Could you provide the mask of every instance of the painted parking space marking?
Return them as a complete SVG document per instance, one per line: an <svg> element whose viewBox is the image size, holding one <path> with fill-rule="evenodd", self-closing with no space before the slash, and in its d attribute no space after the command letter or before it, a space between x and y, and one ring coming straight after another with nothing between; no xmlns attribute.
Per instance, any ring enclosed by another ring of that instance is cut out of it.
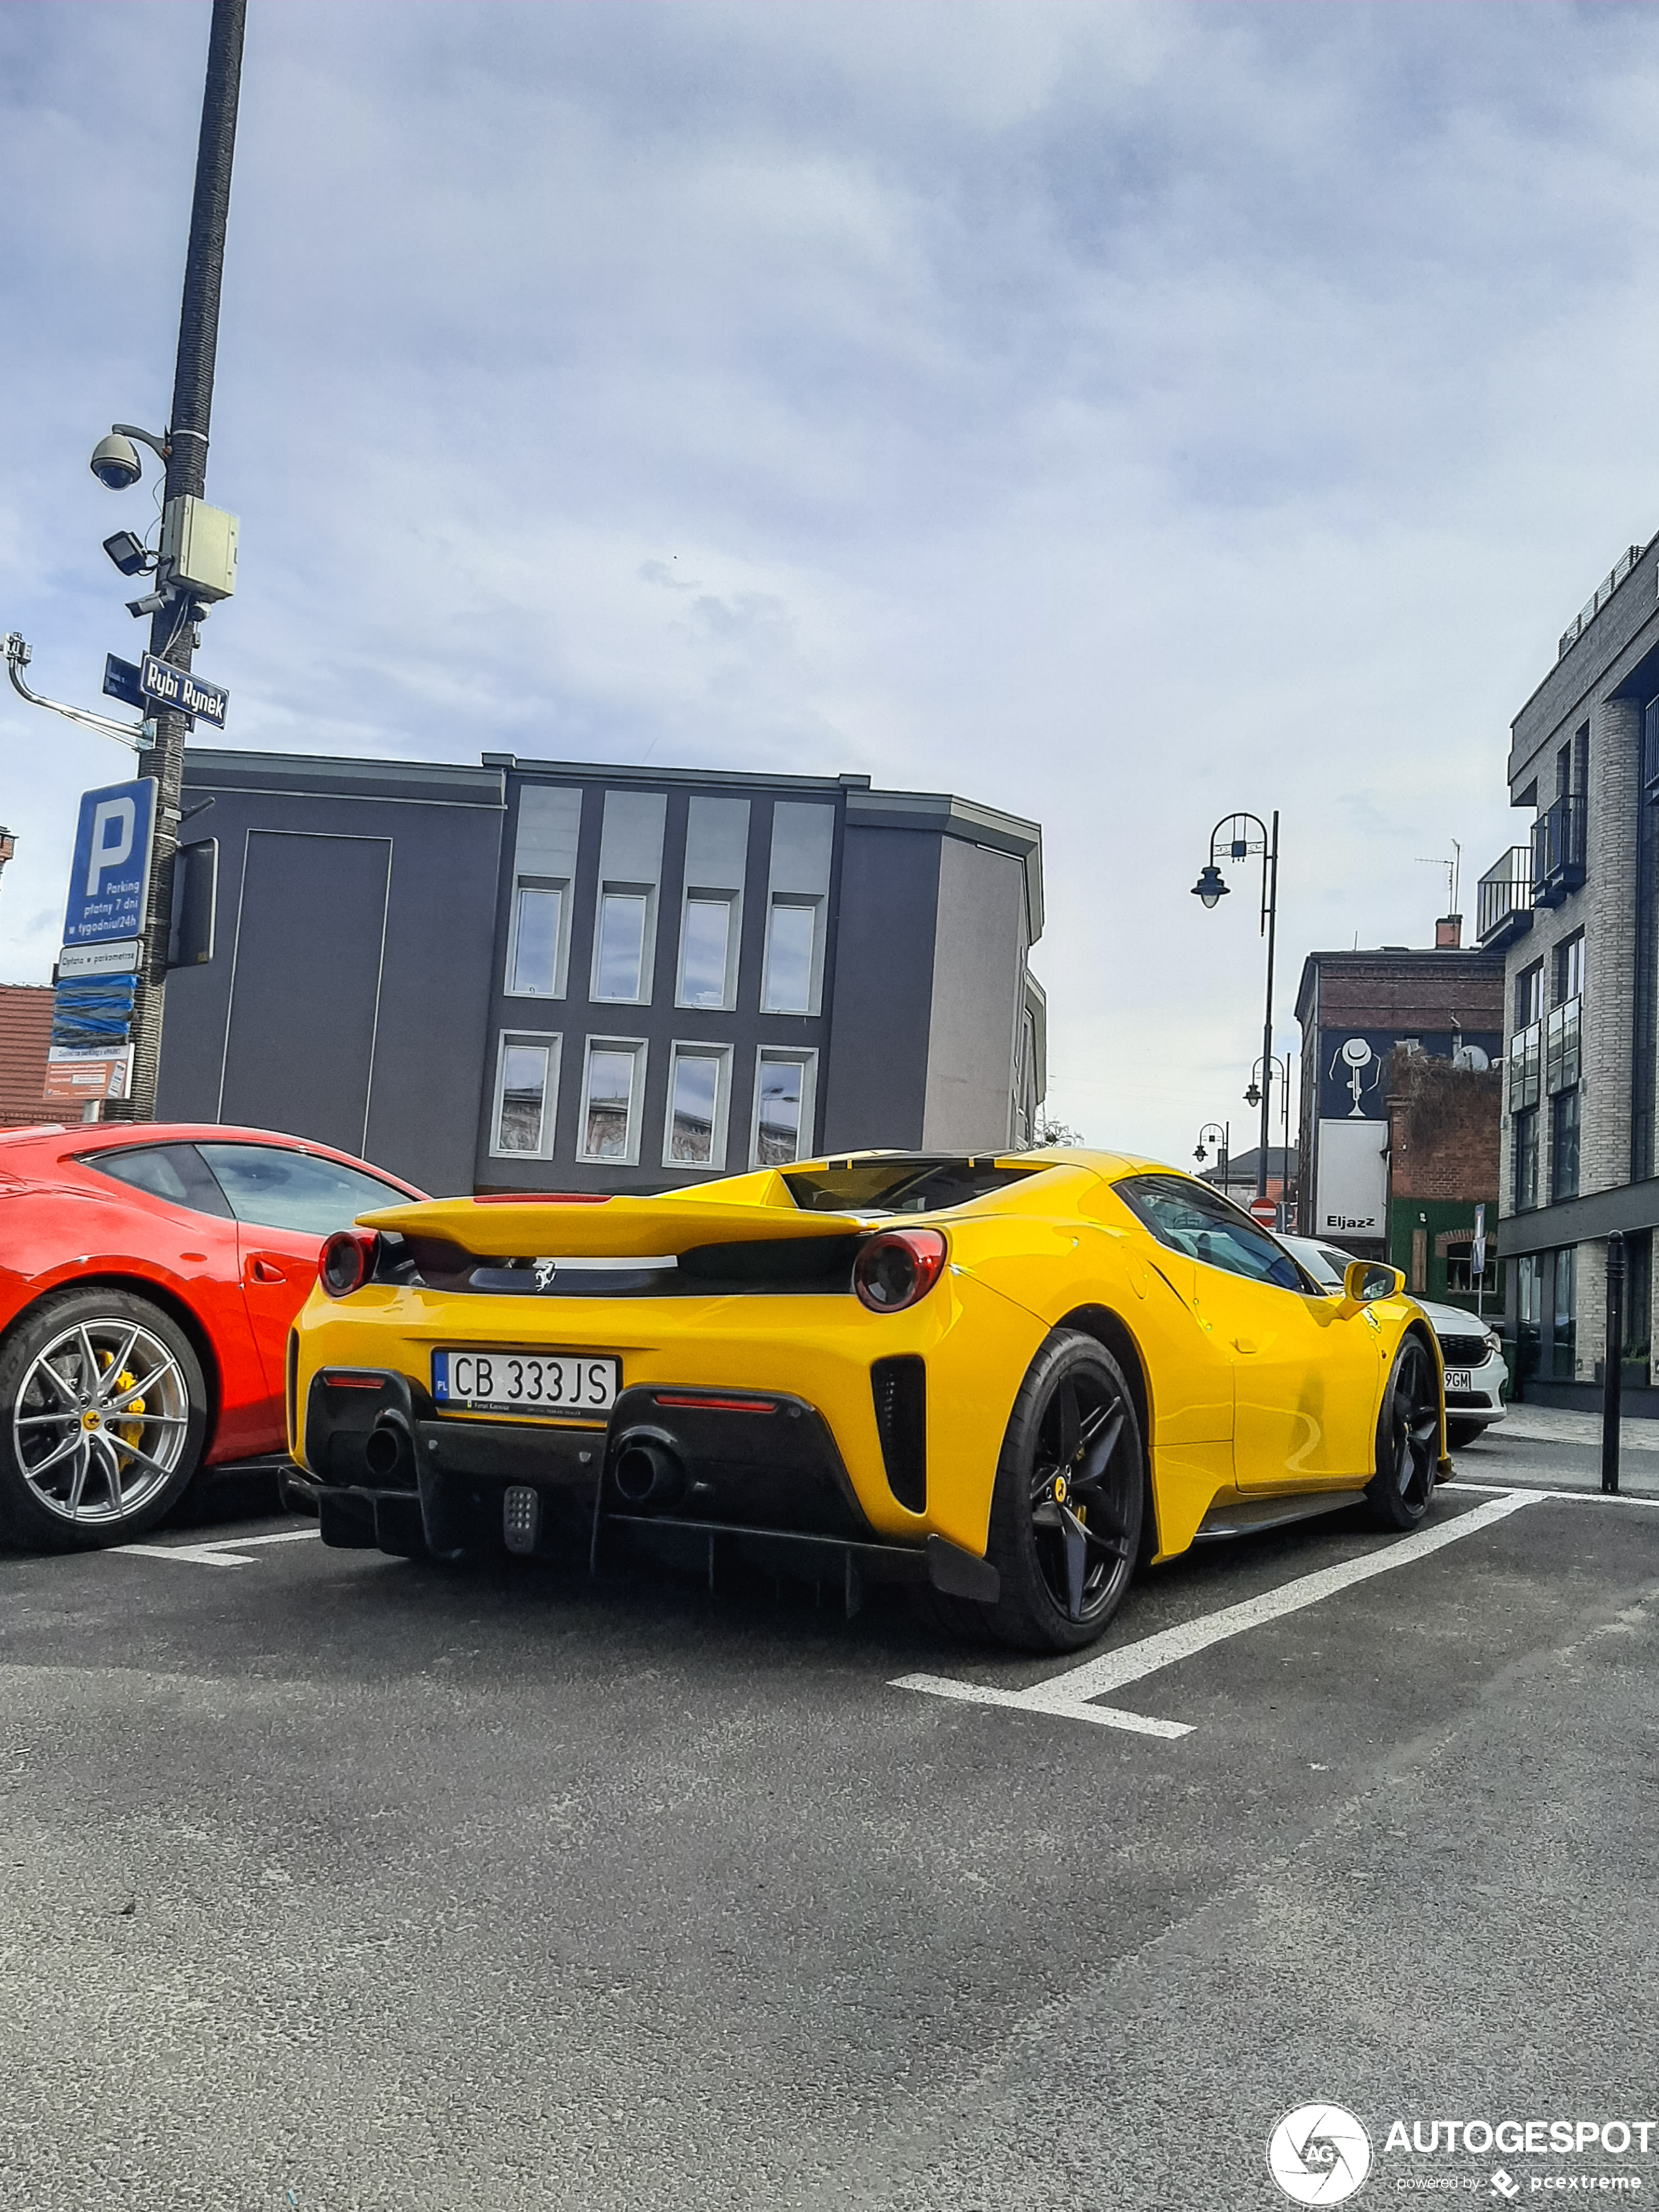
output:
<svg viewBox="0 0 1659 2212"><path fill-rule="evenodd" d="M1418 1532L1352 1560L1301 1577L1267 1592L1102 1654L1021 1691L1011 1692L921 1673L896 1678L890 1686L960 1701L999 1705L1170 1738L1192 1734L1189 1724L1163 1721L1091 1702L1108 1692L1143 1679L1230 1638L1313 1605L1344 1589L1409 1564L1492 1526L1550 1494L1509 1490L1441 1527Z"/></svg>
<svg viewBox="0 0 1659 2212"><path fill-rule="evenodd" d="M207 1566L239 1567L258 1564L245 1554L251 1547L315 1540L319 1533L315 1528L285 1530L235 1539L224 1539L198 1544L134 1544L109 1547L111 1551L132 1556Z"/></svg>

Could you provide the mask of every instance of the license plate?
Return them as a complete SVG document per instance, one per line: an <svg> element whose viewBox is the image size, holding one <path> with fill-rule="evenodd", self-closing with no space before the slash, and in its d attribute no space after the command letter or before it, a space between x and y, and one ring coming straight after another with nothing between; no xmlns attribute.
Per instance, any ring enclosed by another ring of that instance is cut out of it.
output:
<svg viewBox="0 0 1659 2212"><path fill-rule="evenodd" d="M1449 1392L1470 1393L1473 1388L1472 1370L1464 1369L1447 1369L1444 1372L1444 1388Z"/></svg>
<svg viewBox="0 0 1659 2212"><path fill-rule="evenodd" d="M453 1412L497 1413L524 1416L593 1415L610 1412L620 1388L620 1361L617 1358L538 1354L492 1347L480 1350L444 1349L432 1353L432 1396L440 1409Z"/></svg>

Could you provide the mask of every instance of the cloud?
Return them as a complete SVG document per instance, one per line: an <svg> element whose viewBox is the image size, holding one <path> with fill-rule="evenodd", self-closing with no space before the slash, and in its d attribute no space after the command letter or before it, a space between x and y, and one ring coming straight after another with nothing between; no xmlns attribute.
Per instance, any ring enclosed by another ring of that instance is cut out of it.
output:
<svg viewBox="0 0 1659 2212"><path fill-rule="evenodd" d="M1213 820L1237 807L1283 811L1282 1045L1301 955L1311 947L1427 940L1443 887L1418 859L1462 841L1466 884L1515 836L1504 782L1506 723L1553 659L1555 637L1621 549L1659 521L1648 429L1659 239L1650 112L1659 84L1659 20L1643 9L1421 4L1300 8L882 0L876 5L320 5L251 10L210 491L243 516L240 593L208 626L202 670L232 687L231 743L465 760L481 750L869 773L1035 815L1047 831L1052 1106L1096 1138L1178 1156L1244 1086L1259 1044L1262 952L1246 895L1207 915L1188 895ZM149 496L110 501L84 469L90 441L113 418L160 422L168 391L205 14L165 0L0 9L0 187L12 217L3 363L13 431L0 490L0 621L29 635L45 689L89 698L105 653L134 637L96 542ZM0 725L16 856L0 894L0 967L35 978L49 965L75 791L120 772L113 750L11 705Z"/></svg>

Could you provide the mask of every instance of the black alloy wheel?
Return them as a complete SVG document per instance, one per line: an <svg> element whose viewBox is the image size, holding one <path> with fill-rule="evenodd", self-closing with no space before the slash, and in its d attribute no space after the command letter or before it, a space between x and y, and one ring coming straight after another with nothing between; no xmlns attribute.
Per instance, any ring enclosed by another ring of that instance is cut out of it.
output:
<svg viewBox="0 0 1659 2212"><path fill-rule="evenodd" d="M1399 1349L1383 1400L1376 1435L1376 1473L1365 1492L1373 1519L1384 1527L1404 1531L1421 1522L1431 1501L1438 1474L1440 1390L1434 1362L1419 1338L1409 1335Z"/></svg>
<svg viewBox="0 0 1659 2212"><path fill-rule="evenodd" d="M988 1610L988 1624L998 1638L1018 1649L1071 1651L1097 1640L1117 1609L1138 1565L1146 1518L1146 1466L1135 1401L1118 1362L1097 1340L1079 1333L1056 1332L1044 1343L1025 1378L1012 1413L999 1465L987 1553L1002 1579L1000 1600Z"/></svg>

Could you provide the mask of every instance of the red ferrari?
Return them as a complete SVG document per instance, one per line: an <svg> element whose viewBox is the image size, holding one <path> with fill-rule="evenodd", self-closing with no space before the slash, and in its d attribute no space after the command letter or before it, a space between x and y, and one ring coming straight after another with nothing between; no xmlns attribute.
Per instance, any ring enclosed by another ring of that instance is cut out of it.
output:
<svg viewBox="0 0 1659 2212"><path fill-rule="evenodd" d="M285 1340L313 1283L321 1242L364 1212L422 1195L410 1184L324 1146L250 1128L126 1123L0 1132L0 1540L34 1549L79 1549L124 1540L156 1523L179 1499L200 1469L284 1450Z"/></svg>

